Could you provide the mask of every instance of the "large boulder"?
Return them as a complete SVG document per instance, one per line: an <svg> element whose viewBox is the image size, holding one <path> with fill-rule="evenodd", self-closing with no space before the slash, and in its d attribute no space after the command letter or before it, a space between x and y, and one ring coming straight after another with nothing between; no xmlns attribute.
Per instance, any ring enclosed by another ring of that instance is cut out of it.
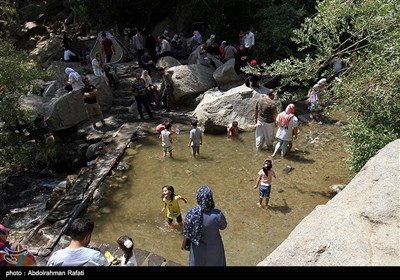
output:
<svg viewBox="0 0 400 280"><path fill-rule="evenodd" d="M362 169L343 190L325 205L316 207L291 233L286 240L263 261L257 266L400 266L400 228L399 224L400 214L399 164L400 160L400 139L390 143L369 160Z"/></svg>
<svg viewBox="0 0 400 280"><path fill-rule="evenodd" d="M31 51L30 55L37 57L37 59L42 68L48 68L52 64L54 60L61 59L63 56L62 39L56 36L52 33L51 33L49 39L42 43L38 44L37 44L36 48Z"/></svg>
<svg viewBox="0 0 400 280"><path fill-rule="evenodd" d="M237 87L225 92L211 90L205 93L203 99L194 111L193 116L197 118L204 131L208 133L226 133L226 127L233 121L237 121L241 130L248 131L254 130L255 125L253 116L257 100L269 90L266 88L260 87L259 91L256 91L244 85ZM278 100L276 104L280 103Z"/></svg>
<svg viewBox="0 0 400 280"><path fill-rule="evenodd" d="M70 128L88 119L85 108L81 91L71 91L60 97L56 97L52 99L46 104L45 119L48 128L54 131L57 131L65 129Z"/></svg>
<svg viewBox="0 0 400 280"><path fill-rule="evenodd" d="M43 35L48 34L48 30L47 30L46 26L42 25L43 24L38 24L35 22L25 22L17 31L17 35L25 39L27 39L30 37L37 35Z"/></svg>
<svg viewBox="0 0 400 280"><path fill-rule="evenodd" d="M97 89L98 90L98 94L96 97L97 101L99 104L103 112L106 112L110 110L113 104L113 93L110 87L106 83L104 78L93 75L85 75L90 78L90 83L94 85Z"/></svg>
<svg viewBox="0 0 400 280"><path fill-rule="evenodd" d="M215 87L216 83L213 77L214 68L205 66L198 64L193 64L191 65L185 65L173 67L168 69L167 72L171 75L174 87L174 96L176 103L180 103L180 101L186 96L195 96L206 91L211 88Z"/></svg>
<svg viewBox="0 0 400 280"><path fill-rule="evenodd" d="M234 87L236 87L244 83L245 78L245 74L237 75L237 74L234 67L235 65L235 59L230 59L216 70L213 75L213 76L217 83L220 90L228 90Z"/></svg>
<svg viewBox="0 0 400 280"><path fill-rule="evenodd" d="M64 95L66 92L64 88L65 84L66 83L59 80L54 80L56 81L49 81L43 92L43 96L45 100L50 101L53 97Z"/></svg>
<svg viewBox="0 0 400 280"><path fill-rule="evenodd" d="M193 64L197 64L197 60L201 47L202 46L198 46L193 52L191 52L189 56L187 61L188 65ZM212 54L208 53L206 53L206 55L209 59L213 61L216 67L217 68L223 65L223 63ZM211 68L214 66L210 65Z"/></svg>
<svg viewBox="0 0 400 280"><path fill-rule="evenodd" d="M159 58L156 64L156 68L162 67L167 69L175 66L179 66L182 65L177 59L171 56L167 56Z"/></svg>
<svg viewBox="0 0 400 280"><path fill-rule="evenodd" d="M65 95L55 97L45 104L45 120L50 130L58 131L72 127L88 119L83 100L82 93L79 91L74 91L63 94ZM108 110L112 107L113 96L109 86L106 85L103 78L92 75L89 75L90 81L98 90L97 100L103 112Z"/></svg>

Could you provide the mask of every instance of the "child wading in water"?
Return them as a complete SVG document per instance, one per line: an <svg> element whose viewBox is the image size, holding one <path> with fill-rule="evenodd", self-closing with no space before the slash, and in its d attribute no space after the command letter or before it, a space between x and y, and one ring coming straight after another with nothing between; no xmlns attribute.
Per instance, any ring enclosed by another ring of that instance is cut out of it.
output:
<svg viewBox="0 0 400 280"><path fill-rule="evenodd" d="M173 186L163 186L162 189L162 195L161 197L164 204L163 208L161 209L161 213L165 211L166 208L167 210L167 218L168 226L171 230L173 227L173 220L176 219L180 229L183 229L183 226L182 217L178 200L183 200L187 204L187 200L183 197L175 194Z"/></svg>
<svg viewBox="0 0 400 280"><path fill-rule="evenodd" d="M238 139L239 131L238 122L236 121L234 121L228 126L227 131L227 139Z"/></svg>
<svg viewBox="0 0 400 280"><path fill-rule="evenodd" d="M166 157L168 151L170 157L173 158L172 153L173 148L172 145L172 140L171 135L175 132L171 131L172 124L171 123L167 123L169 124L166 124L164 129L162 130L160 135L159 138L161 138L163 150L163 156Z"/></svg>
<svg viewBox="0 0 400 280"><path fill-rule="evenodd" d="M202 145L202 132L200 128L198 128L198 122L197 120L193 120L191 121L191 125L192 129L190 131L190 139L188 145L190 148L191 146L192 154L193 158L199 157L200 145Z"/></svg>
<svg viewBox="0 0 400 280"><path fill-rule="evenodd" d="M265 197L265 203L267 208L270 197L271 187L272 177L276 178L275 172L272 169L272 161L270 160L265 160L263 167L258 173L259 176L258 176L256 184L254 187L255 190L259 185L259 202L257 203L258 207L262 208L262 202Z"/></svg>

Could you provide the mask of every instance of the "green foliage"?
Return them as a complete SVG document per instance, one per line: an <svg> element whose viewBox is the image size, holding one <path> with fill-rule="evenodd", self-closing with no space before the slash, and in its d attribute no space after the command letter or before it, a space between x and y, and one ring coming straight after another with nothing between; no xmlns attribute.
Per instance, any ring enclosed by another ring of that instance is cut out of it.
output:
<svg viewBox="0 0 400 280"><path fill-rule="evenodd" d="M400 63L400 2L388 0L377 1L373 0L356 1L336 0L329 0L318 3L316 17L307 19L300 29L295 31L294 41L301 46L300 50L310 54L304 59L293 58L279 61L267 67L266 72L270 75L280 75L284 83L288 85L297 85L313 83L321 76L329 77L331 73L329 69L329 63L334 56L342 53L349 67L342 75L340 83L334 83L331 92L336 99L341 102L341 107L347 114L349 118L349 125L345 128L344 133L348 142L346 146L350 154L349 162L354 173L358 172L367 161L380 149L400 136L400 119L398 115L400 108L400 74L399 69Z"/></svg>
<svg viewBox="0 0 400 280"><path fill-rule="evenodd" d="M297 46L291 39L293 36L293 30L300 27L306 17L315 13L315 0L301 1L297 0L285 1L280 5L273 4L277 1L266 0L268 1L260 1L258 9L251 9L254 13L254 24L252 28L255 32L257 51L257 58L268 64L278 59L282 59L299 55L297 52Z"/></svg>
<svg viewBox="0 0 400 280"><path fill-rule="evenodd" d="M377 151L378 151L387 144L397 139L399 134L392 130L391 130L383 125L369 126L365 123L355 118L349 125L345 127L344 134L347 138L352 140L346 146L347 151L351 154L349 161L351 170L354 174L358 172L365 164L369 159L375 155Z"/></svg>
<svg viewBox="0 0 400 280"><path fill-rule="evenodd" d="M136 27L141 28L145 27L150 28L154 22L156 22L161 18L166 17L171 10L171 6L174 1L148 0L71 0L72 5L75 17L76 25L86 21L96 30L107 30L117 28L115 31L120 31L125 27Z"/></svg>
<svg viewBox="0 0 400 280"><path fill-rule="evenodd" d="M17 17L17 12L13 4L14 1L8 0L0 0L0 19L8 21L7 22L7 24L12 24L16 22L15 20Z"/></svg>
<svg viewBox="0 0 400 280"><path fill-rule="evenodd" d="M18 105L18 98L21 93L27 93L31 88L32 80L38 76L37 67L33 60L28 57L25 53L17 50L8 41L4 40L0 46L0 65L3 65L0 69L0 119L2 123L0 130L1 132L17 125L17 120L21 120L29 125L31 121L29 117L29 113L21 109Z"/></svg>
<svg viewBox="0 0 400 280"><path fill-rule="evenodd" d="M39 71L35 61L24 52L18 50L4 37L0 46L0 81L0 147L2 147L0 151L0 161L4 164L8 162L23 167L28 166L33 163L33 156L37 151L28 144L26 144L28 140L32 140L32 137L28 138L24 135L23 127L32 135L38 135L36 126L34 124L35 116L29 111L19 106L18 100L21 95L31 92L35 92L35 84L34 79L45 74Z"/></svg>
<svg viewBox="0 0 400 280"><path fill-rule="evenodd" d="M24 52L16 49L10 42L4 39L0 45L0 65L3 67L0 67L0 78L1 92L0 90L1 97L11 94L19 92L26 92L30 89L31 81L39 76L38 68L35 61Z"/></svg>

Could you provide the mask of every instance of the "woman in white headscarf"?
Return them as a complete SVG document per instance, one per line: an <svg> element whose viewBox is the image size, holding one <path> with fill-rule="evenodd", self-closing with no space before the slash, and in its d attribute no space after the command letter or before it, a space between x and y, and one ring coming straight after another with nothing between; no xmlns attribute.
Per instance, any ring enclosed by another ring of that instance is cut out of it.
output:
<svg viewBox="0 0 400 280"><path fill-rule="evenodd" d="M84 88L84 85L81 76L73 69L69 67L68 66L65 70L65 74L67 75L67 84L68 84L72 86L72 91L80 90L80 89Z"/></svg>
<svg viewBox="0 0 400 280"><path fill-rule="evenodd" d="M143 70L142 73L141 78L145 81L145 85L147 92L148 100L149 104L156 104L157 102L155 90L153 86L153 82L147 70Z"/></svg>

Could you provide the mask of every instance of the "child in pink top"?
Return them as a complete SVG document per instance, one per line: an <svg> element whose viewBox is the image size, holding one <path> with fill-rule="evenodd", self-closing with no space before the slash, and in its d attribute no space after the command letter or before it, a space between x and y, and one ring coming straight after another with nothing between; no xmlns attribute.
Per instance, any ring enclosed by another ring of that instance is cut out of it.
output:
<svg viewBox="0 0 400 280"><path fill-rule="evenodd" d="M258 207L262 208L262 202L264 198L265 200L266 208L268 207L268 203L270 198L270 194L271 188L272 177L276 178L275 172L272 169L272 161L267 159L264 163L263 168L258 172L258 176L256 184L253 189L257 189L259 186L259 202L257 203Z"/></svg>

